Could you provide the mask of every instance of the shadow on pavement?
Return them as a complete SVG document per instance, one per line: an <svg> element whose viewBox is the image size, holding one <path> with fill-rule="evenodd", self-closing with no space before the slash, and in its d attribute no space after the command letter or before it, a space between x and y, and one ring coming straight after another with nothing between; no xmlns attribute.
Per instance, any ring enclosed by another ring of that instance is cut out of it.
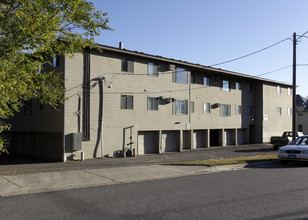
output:
<svg viewBox="0 0 308 220"><path fill-rule="evenodd" d="M33 164L42 163L46 163L46 161L39 160L39 159L23 155L12 153L8 154L6 154L0 155L0 165L9 165L26 164Z"/></svg>

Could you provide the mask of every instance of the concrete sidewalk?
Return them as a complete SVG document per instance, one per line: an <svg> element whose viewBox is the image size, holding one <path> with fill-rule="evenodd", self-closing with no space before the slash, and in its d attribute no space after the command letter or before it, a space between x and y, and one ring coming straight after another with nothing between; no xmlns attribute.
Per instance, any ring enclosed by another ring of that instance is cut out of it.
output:
<svg viewBox="0 0 308 220"><path fill-rule="evenodd" d="M211 167L199 166L179 166L157 165L109 168L105 168L82 170L76 170L40 173L36 173L21 175L4 175L0 176L0 197L25 194L70 189L116 184L142 181L178 177L212 172L216 172L241 169L245 168L247 164L241 164L239 165Z"/></svg>

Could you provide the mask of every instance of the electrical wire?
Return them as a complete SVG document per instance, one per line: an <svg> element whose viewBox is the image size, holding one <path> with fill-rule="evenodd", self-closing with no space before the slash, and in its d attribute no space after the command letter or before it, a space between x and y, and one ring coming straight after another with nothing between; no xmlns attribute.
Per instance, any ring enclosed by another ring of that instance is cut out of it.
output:
<svg viewBox="0 0 308 220"><path fill-rule="evenodd" d="M287 40L288 40L292 39L290 37L285 39L284 39L278 42L267 47L263 48L259 50L248 54L240 57L236 58L226 61L211 65L210 66L212 67L228 63L242 59L258 53L268 49L277 45Z"/></svg>

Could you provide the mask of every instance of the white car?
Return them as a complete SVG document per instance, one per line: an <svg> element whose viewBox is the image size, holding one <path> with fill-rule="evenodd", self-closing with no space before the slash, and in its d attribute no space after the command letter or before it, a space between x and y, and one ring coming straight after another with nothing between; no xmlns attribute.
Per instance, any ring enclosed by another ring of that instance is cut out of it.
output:
<svg viewBox="0 0 308 220"><path fill-rule="evenodd" d="M303 136L299 137L292 142L288 145L280 148L278 152L278 157L281 161L283 163L287 163L290 161L308 161L308 135Z"/></svg>

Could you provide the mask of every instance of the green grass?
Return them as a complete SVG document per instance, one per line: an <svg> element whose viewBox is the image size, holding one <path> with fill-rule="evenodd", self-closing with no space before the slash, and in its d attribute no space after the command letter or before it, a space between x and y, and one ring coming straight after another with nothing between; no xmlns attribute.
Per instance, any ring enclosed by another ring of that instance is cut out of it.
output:
<svg viewBox="0 0 308 220"><path fill-rule="evenodd" d="M174 162L172 162L163 164L163 165L167 165L186 166L218 166L227 165L244 164L256 162L267 161L277 160L278 159L277 154L272 154L270 155L254 156L225 159L222 158L218 159L203 160L197 161Z"/></svg>

